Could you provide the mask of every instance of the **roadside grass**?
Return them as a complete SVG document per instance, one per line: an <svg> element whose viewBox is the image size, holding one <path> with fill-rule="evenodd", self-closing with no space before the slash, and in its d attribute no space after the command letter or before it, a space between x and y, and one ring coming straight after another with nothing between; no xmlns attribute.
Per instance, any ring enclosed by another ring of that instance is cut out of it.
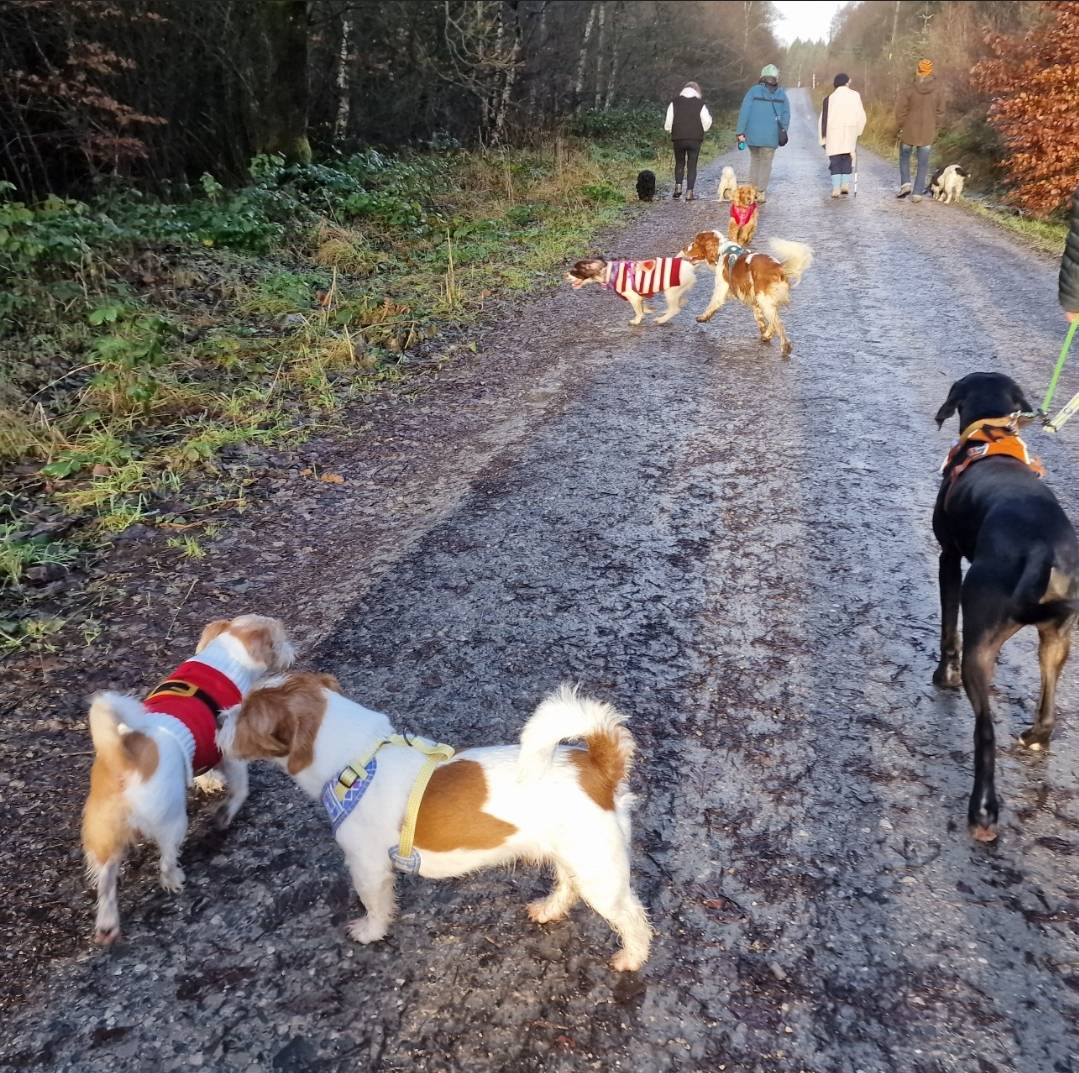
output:
<svg viewBox="0 0 1079 1073"><path fill-rule="evenodd" d="M293 446L331 425L344 407L470 348L469 331L493 299L550 284L559 265L589 250L595 235L629 212L637 170L650 167L663 185L672 178L669 146L652 113L585 114L539 145L487 152L445 151L392 157L372 151L307 167L291 166L278 158L255 158L250 186L230 192L205 175L198 192L172 204L122 190L92 205L54 197L38 207L22 205L0 184L0 517L0 643L46 645L55 632L54 595L43 600L25 572L34 564L73 563L136 523L168 529L177 523L174 501L182 499L182 523L204 533L216 504L245 505L245 467L279 442ZM36 524L68 520L62 547L27 539ZM200 532L190 532L173 545L184 557L201 557ZM707 160L729 136L720 122L702 157Z"/></svg>

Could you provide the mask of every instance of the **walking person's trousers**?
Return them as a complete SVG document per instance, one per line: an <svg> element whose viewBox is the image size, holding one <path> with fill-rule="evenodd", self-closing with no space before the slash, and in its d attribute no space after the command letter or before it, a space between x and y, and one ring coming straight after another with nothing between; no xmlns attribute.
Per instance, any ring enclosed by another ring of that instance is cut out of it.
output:
<svg viewBox="0 0 1079 1073"><path fill-rule="evenodd" d="M931 145L915 147L905 143L901 143L899 164L900 168L900 184L904 185L910 183L910 164L912 151L917 148L917 165L916 178L913 190L915 194L923 194L927 185L928 169Z"/></svg>
<svg viewBox="0 0 1079 1073"><path fill-rule="evenodd" d="M765 192L770 179L775 152L775 148L750 146L751 169L750 182L759 192Z"/></svg>
<svg viewBox="0 0 1079 1073"><path fill-rule="evenodd" d="M681 187L683 179L685 173L687 190L694 190L697 166L701 143L696 141L676 141L673 143L675 158L675 182L677 187Z"/></svg>

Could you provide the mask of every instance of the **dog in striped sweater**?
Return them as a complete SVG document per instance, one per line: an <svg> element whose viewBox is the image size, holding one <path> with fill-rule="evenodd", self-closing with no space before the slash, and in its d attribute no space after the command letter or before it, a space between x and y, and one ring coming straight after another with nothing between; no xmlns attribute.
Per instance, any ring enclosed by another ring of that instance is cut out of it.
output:
<svg viewBox="0 0 1079 1073"><path fill-rule="evenodd" d="M666 301L666 311L654 320L654 324L665 324L683 308L686 297L697 281L692 261L682 257L667 257L635 261L609 261L601 257L577 261L565 277L576 290L592 282L617 294L632 305L635 315L629 324L640 325L645 314L654 311L645 304L645 298L662 293Z"/></svg>

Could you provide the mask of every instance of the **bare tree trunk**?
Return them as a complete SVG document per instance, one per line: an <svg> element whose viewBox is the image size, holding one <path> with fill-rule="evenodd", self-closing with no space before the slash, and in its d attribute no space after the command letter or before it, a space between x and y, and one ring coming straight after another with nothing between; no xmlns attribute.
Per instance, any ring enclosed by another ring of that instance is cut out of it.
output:
<svg viewBox="0 0 1079 1073"><path fill-rule="evenodd" d="M537 109L540 78L538 76L537 65L534 61L542 55L547 39L547 28L548 6L547 0L542 0L539 23L535 39L534 46L529 48L529 111L531 115L536 115Z"/></svg>
<svg viewBox="0 0 1079 1073"><path fill-rule="evenodd" d="M612 105L617 77L618 70L620 34L617 29L618 15L622 6L620 2L615 13L615 26L612 34L610 59L606 89L603 105L604 111L609 111Z"/></svg>
<svg viewBox="0 0 1079 1073"><path fill-rule="evenodd" d="M351 90L349 66L349 57L351 26L350 14L347 10L342 13L341 36L337 77L338 102L334 128L334 144L341 144L347 136L350 111L350 100Z"/></svg>
<svg viewBox="0 0 1079 1073"><path fill-rule="evenodd" d="M508 6L513 15L513 30L514 40L507 68L504 72L502 89L494 123L493 140L496 144L501 141L506 117L512 96L512 92L518 76L518 66L522 44L522 38L518 0L508 0Z"/></svg>
<svg viewBox="0 0 1079 1073"><path fill-rule="evenodd" d="M597 3L593 2L590 7L589 13L579 53L574 89L574 105L575 111L579 109L583 93L585 67L589 44L596 16Z"/></svg>
<svg viewBox="0 0 1079 1073"><path fill-rule="evenodd" d="M594 95L593 108L598 111L601 106L603 90L602 68L605 39L606 14L607 4L600 0L599 11L596 56L594 86Z"/></svg>
<svg viewBox="0 0 1079 1073"><path fill-rule="evenodd" d="M888 58L890 62L893 58L897 36L898 22L901 5L901 0L895 0L894 4L891 33L890 40Z"/></svg>
<svg viewBox="0 0 1079 1073"><path fill-rule="evenodd" d="M260 6L262 38L267 51L268 63L257 119L259 130L258 151L262 153L281 153L287 160L310 163L311 150L307 135L308 102L307 41L308 0L263 0Z"/></svg>

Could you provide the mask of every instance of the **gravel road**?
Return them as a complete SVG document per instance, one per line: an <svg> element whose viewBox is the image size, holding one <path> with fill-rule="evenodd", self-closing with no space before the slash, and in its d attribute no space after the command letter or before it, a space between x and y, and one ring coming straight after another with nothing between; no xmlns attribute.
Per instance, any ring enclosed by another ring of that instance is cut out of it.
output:
<svg viewBox="0 0 1079 1073"><path fill-rule="evenodd" d="M157 666L59 665L40 695L7 712L3 762L11 776L31 745L41 758L86 748L81 698L98 685L145 685L197 635L197 620L248 609L286 615L305 641L304 661L334 672L352 694L411 728L463 746L511 739L543 693L567 677L628 710L640 747L634 857L637 887L657 927L653 958L640 974L619 976L606 967L615 942L599 918L579 906L565 923L537 928L523 912L547 881L529 868L436 884L401 880L401 915L385 944L360 949L343 932L355 909L338 852L316 807L274 770L256 771L250 803L226 838L210 834L207 804L198 805L184 857L189 885L178 899L153 889L154 858L137 853L120 890L128 940L108 953L90 946L92 904L74 850L85 757L58 788L38 761L5 788L5 816L49 850L32 904L16 905L6 972L28 979L6 1018L0 1068L111 1072L203 1068L219 1071L736 1071L740 1073L1066 1073L1079 1070L1079 817L1075 675L1066 672L1059 697L1062 720L1049 755L1024 756L1012 744L1035 708L1038 678L1032 630L1007 645L998 677L999 786L1005 802L998 845L972 845L964 830L973 722L965 697L931 687L937 636L936 551L929 524L939 465L951 439L931 421L952 380L972 370L1004 370L1040 396L1062 332L1052 262L956 207L895 201L893 168L863 152L858 198L833 203L806 93L797 94L790 146L780 151L759 234L809 242L817 256L787 315L793 360L759 344L750 311L732 303L704 326L685 313L666 327L628 327L629 309L609 294L563 288L527 302L417 400L382 404L330 462L354 480L302 493L294 481L169 584L201 583L170 640L148 596L162 583L133 566L119 583L147 598L131 608ZM723 225L724 206L663 201L644 208L608 251L626 257L671 253L703 226ZM1079 503L1079 425L1057 438L1030 436L1067 510ZM709 198L721 164L749 165L732 152L705 171ZM707 302L708 276L689 301L693 313Z"/></svg>

